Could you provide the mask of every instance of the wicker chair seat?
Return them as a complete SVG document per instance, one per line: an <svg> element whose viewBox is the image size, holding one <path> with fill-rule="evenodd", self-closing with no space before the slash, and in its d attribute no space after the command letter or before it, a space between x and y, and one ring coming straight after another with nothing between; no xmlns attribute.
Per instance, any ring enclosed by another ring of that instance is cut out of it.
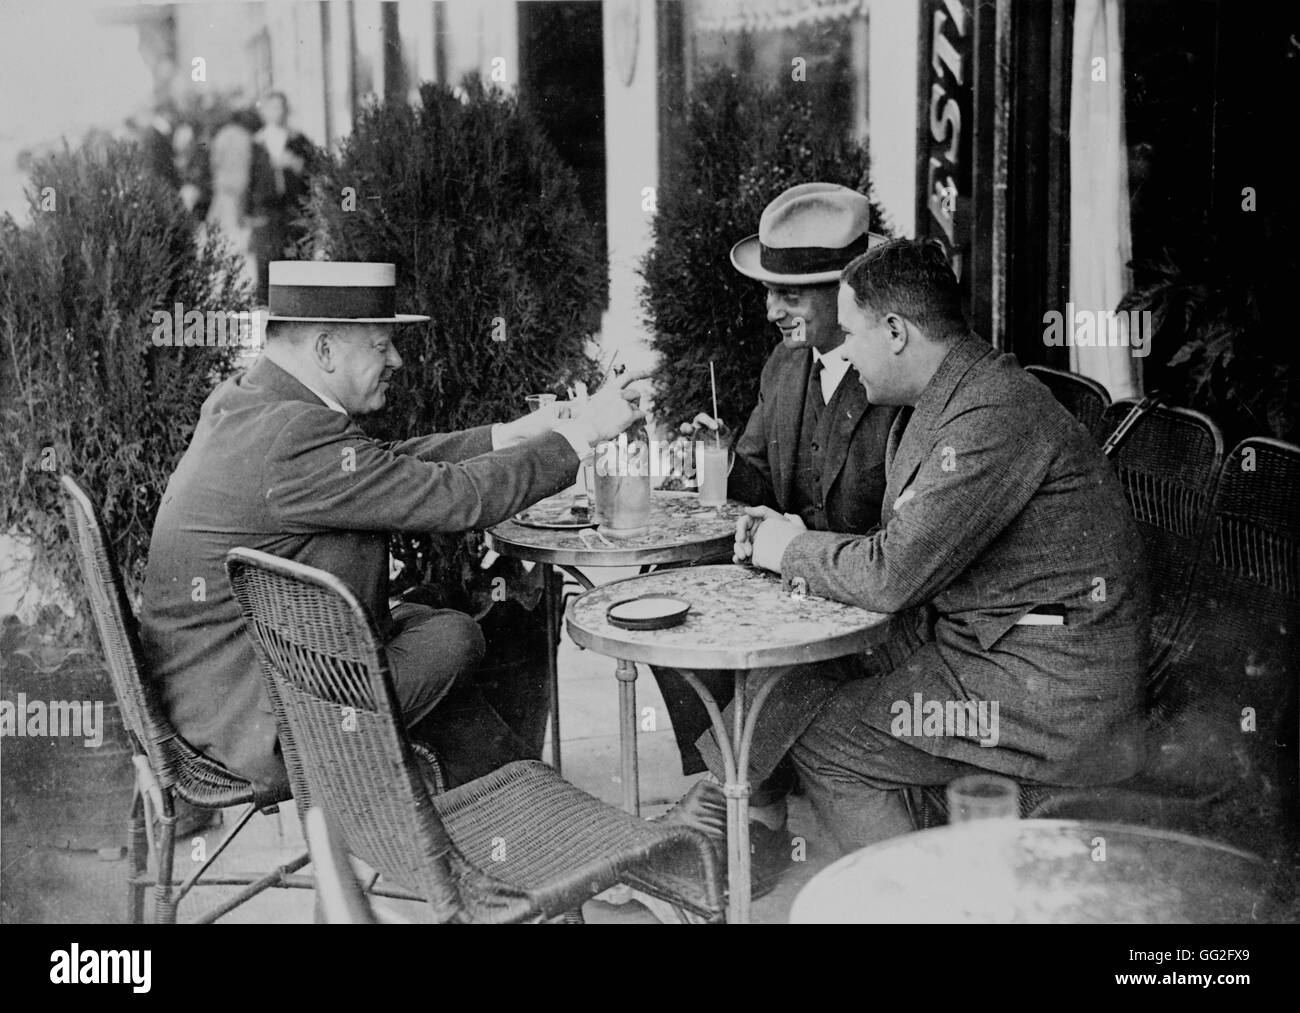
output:
<svg viewBox="0 0 1300 1013"><path fill-rule="evenodd" d="M433 799L457 853L453 860L462 899L475 921L546 920L572 909L574 896L589 896L619 882L635 880L637 887L710 918L720 915L700 885L719 874L710 842L688 829L649 822L613 808L562 779L548 766L534 760L508 764L491 774ZM656 865L653 874L642 868L648 860Z"/></svg>

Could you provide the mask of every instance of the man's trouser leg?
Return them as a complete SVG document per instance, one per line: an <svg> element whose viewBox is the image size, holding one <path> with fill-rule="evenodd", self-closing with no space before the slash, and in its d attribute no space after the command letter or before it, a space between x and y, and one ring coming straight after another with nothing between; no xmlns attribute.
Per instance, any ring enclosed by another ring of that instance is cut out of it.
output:
<svg viewBox="0 0 1300 1013"><path fill-rule="evenodd" d="M933 755L863 720L881 689L877 678L843 684L791 749L791 756L815 813L843 854L914 829L903 799L903 790L911 786L945 784L961 775L988 772L968 763Z"/></svg>
<svg viewBox="0 0 1300 1013"><path fill-rule="evenodd" d="M393 631L385 647L396 692L405 722L412 737L433 747L442 761L451 786L464 783L513 761L529 757L529 751L487 701L472 675L484 657L485 645L481 629L471 617L458 611L405 603L392 609Z"/></svg>

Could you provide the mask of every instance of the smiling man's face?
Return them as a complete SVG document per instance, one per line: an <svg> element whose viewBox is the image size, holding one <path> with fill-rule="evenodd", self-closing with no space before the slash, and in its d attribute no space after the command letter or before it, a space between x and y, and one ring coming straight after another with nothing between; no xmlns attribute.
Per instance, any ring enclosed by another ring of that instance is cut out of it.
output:
<svg viewBox="0 0 1300 1013"><path fill-rule="evenodd" d="M869 400L874 404L905 404L910 402L900 398L898 381L899 361L891 346L890 331L883 318L857 304L852 288L846 282L838 288L838 324L844 344L842 354L854 367Z"/></svg>
<svg viewBox="0 0 1300 1013"><path fill-rule="evenodd" d="M385 406L387 389L393 373L402 366L402 360L393 343L394 326L382 324L344 324L331 330L331 353L336 367L331 378L332 394L351 415L361 415L381 410Z"/></svg>
<svg viewBox="0 0 1300 1013"><path fill-rule="evenodd" d="M831 351L841 343L842 337L837 320L837 304L838 282L826 285L810 286L786 286L766 285L767 319L780 330L783 345L788 348L814 348L821 352Z"/></svg>

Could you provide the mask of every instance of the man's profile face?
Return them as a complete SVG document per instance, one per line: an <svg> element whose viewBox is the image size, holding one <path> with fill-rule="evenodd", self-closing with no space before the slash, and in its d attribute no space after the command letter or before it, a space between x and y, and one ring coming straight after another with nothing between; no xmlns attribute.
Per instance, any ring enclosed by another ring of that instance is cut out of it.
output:
<svg viewBox="0 0 1300 1013"><path fill-rule="evenodd" d="M845 283L840 285L838 295L838 325L844 338L843 355L855 368L869 400L875 404L901 404L906 402L895 399L898 362L891 349L890 330L882 317L869 310L864 310L858 305L851 287Z"/></svg>
<svg viewBox="0 0 1300 1013"><path fill-rule="evenodd" d="M350 415L357 416L381 410L386 402L386 392L393 373L402 366L402 360L392 342L394 327L382 324L343 324L330 330L331 348L335 369L332 375L333 395Z"/></svg>
<svg viewBox="0 0 1300 1013"><path fill-rule="evenodd" d="M783 346L787 348L814 348L821 352L831 351L839 345L841 340L836 311L836 284L813 286L788 286L766 285L767 319L780 329Z"/></svg>

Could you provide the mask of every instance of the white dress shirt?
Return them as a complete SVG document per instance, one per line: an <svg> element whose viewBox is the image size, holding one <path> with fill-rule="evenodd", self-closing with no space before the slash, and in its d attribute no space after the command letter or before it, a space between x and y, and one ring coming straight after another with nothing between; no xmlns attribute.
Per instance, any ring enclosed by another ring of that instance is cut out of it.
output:
<svg viewBox="0 0 1300 1013"><path fill-rule="evenodd" d="M835 392L850 366L849 361L842 356L842 345L826 353L822 353L814 348L812 352L815 360L822 363L820 378L821 390L824 403L828 405Z"/></svg>

